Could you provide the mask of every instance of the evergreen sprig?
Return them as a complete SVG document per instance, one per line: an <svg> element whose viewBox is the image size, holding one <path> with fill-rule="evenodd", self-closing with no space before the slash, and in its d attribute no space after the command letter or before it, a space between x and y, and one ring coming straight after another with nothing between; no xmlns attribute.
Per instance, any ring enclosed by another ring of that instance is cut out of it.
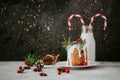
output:
<svg viewBox="0 0 120 80"><path fill-rule="evenodd" d="M71 37L67 38L69 39L64 38L64 41L62 43L62 47L66 49L66 50L71 46L75 44L78 44L80 46L80 50L82 50L83 47L86 42L86 40L82 40L81 42L73 41L72 42Z"/></svg>
<svg viewBox="0 0 120 80"><path fill-rule="evenodd" d="M86 42L86 40L81 41L83 42L78 43L80 47L80 49L81 51L83 47Z"/></svg>
<svg viewBox="0 0 120 80"><path fill-rule="evenodd" d="M62 43L62 47L66 49L67 51L68 46L73 44L72 43L71 37L67 38L69 39L64 38L64 41Z"/></svg>
<svg viewBox="0 0 120 80"><path fill-rule="evenodd" d="M38 60L39 56L35 54L27 54L29 55L25 56L25 61L26 61L31 64L33 64Z"/></svg>

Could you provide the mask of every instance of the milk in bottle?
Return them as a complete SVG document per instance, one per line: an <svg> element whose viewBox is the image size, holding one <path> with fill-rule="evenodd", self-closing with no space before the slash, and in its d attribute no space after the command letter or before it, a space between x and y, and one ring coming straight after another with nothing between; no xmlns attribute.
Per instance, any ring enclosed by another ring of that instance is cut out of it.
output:
<svg viewBox="0 0 120 80"><path fill-rule="evenodd" d="M87 56L88 54L88 61L95 61L95 42L92 30L94 28L89 26L85 25L87 26L83 26L82 29L81 38L86 40L87 52L88 50L87 54L88 52ZM89 27L89 32L88 30Z"/></svg>

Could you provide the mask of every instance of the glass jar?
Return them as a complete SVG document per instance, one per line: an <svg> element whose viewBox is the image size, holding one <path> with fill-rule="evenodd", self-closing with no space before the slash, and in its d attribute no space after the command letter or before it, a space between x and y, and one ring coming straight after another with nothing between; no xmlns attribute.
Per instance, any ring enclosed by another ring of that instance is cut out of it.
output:
<svg viewBox="0 0 120 80"><path fill-rule="evenodd" d="M88 61L95 61L95 41L93 33L92 29L93 31L93 27L91 26L86 25L82 27L81 37L80 35L80 37L84 40L85 38L86 42L86 45L88 58Z"/></svg>

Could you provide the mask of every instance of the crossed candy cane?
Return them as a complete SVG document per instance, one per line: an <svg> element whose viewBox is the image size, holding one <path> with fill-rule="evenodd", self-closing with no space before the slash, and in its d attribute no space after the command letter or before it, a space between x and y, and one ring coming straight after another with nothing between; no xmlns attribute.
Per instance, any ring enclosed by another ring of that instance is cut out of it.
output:
<svg viewBox="0 0 120 80"><path fill-rule="evenodd" d="M89 24L88 33L90 29L89 29L93 24L94 19L99 16L103 18L104 20L104 28L102 29L106 30L107 24L107 18L102 14L96 14L92 16ZM77 17L80 18L82 25L83 28L85 25L85 23L81 15L77 14L72 14L68 19L68 26L69 30L72 30L71 21L71 20L73 17Z"/></svg>
<svg viewBox="0 0 120 80"><path fill-rule="evenodd" d="M73 17L77 17L80 18L82 25L83 28L85 25L85 23L81 15L77 14L72 14L68 19L68 26L69 30L72 30L71 21L71 20Z"/></svg>

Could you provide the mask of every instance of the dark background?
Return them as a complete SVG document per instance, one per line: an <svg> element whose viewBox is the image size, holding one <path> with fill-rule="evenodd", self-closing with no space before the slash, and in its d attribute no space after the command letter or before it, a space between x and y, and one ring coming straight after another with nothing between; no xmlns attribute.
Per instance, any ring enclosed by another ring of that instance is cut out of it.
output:
<svg viewBox="0 0 120 80"><path fill-rule="evenodd" d="M72 21L73 30L69 31L67 27L67 19L71 14L76 13L77 13L83 16L85 23L88 24L92 15L98 13L103 13L108 19L108 23L107 30L103 32L103 19L99 17L95 19L93 26L94 26L93 33L94 31L94 35L96 42L96 60L103 61L120 61L120 40L119 42L120 34L120 14L120 4L119 0L0 0L0 60L23 60L24 56L30 53L34 54L43 55L50 53L60 54L61 61L62 60L66 60L66 52L61 46L61 42L65 36L66 38L71 36L73 40L75 40L80 36L81 32L81 24L79 19L75 17Z"/></svg>

